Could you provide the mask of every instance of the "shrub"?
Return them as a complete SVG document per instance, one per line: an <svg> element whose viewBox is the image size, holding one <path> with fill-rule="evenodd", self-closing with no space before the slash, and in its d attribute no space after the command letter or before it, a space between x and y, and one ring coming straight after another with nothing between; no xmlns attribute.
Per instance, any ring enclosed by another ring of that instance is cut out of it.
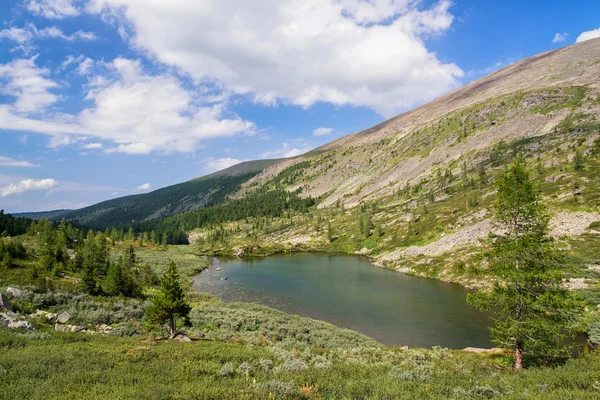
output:
<svg viewBox="0 0 600 400"><path fill-rule="evenodd" d="M271 360L267 359L260 359L258 362L258 367L261 371L265 373L269 373L271 370L273 366L273 362Z"/></svg>
<svg viewBox="0 0 600 400"><path fill-rule="evenodd" d="M235 371L232 363L231 362L227 362L229 363L224 364L219 371L219 374L220 376L229 377L233 376L235 373Z"/></svg>
<svg viewBox="0 0 600 400"><path fill-rule="evenodd" d="M276 398L284 398L296 393L297 390L294 381L289 382L285 382L274 380L273 380L259 384L255 384L254 387L258 389L262 390L267 393L271 393Z"/></svg>
<svg viewBox="0 0 600 400"><path fill-rule="evenodd" d="M245 375L250 374L250 373L252 370L252 364L247 362L242 362L238 367L237 372L241 375Z"/></svg>
<svg viewBox="0 0 600 400"><path fill-rule="evenodd" d="M277 372L299 373L307 369L308 367L307 363L301 359L289 359L277 368Z"/></svg>
<svg viewBox="0 0 600 400"><path fill-rule="evenodd" d="M399 381L411 381L417 379L415 374L414 372L409 370L405 370L401 368L395 368L390 371L389 375L391 379Z"/></svg>

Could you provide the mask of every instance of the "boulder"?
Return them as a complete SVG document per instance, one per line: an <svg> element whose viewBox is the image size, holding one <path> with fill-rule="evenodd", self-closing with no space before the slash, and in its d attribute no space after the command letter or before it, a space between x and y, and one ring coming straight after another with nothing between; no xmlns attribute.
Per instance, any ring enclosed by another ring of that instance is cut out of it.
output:
<svg viewBox="0 0 600 400"><path fill-rule="evenodd" d="M9 323L13 322L13 318L7 314L5 313L0 313L0 326L8 326Z"/></svg>
<svg viewBox="0 0 600 400"><path fill-rule="evenodd" d="M62 332L78 332L85 331L85 329L83 326L69 325L56 323L55 326L55 331Z"/></svg>
<svg viewBox="0 0 600 400"><path fill-rule="evenodd" d="M29 330L34 330L34 328L31 324L30 322L26 321L13 321L15 322L11 322L8 324L8 328L14 329L23 328Z"/></svg>
<svg viewBox="0 0 600 400"><path fill-rule="evenodd" d="M50 313L42 310L38 310L33 314L31 314L31 317L34 318L44 318L49 320L53 320L57 319L58 315L54 313Z"/></svg>
<svg viewBox="0 0 600 400"><path fill-rule="evenodd" d="M173 339L174 340L181 342L192 342L192 340L188 337L184 335L180 334Z"/></svg>
<svg viewBox="0 0 600 400"><path fill-rule="evenodd" d="M9 286L6 290L6 292L12 296L14 298L18 298L22 296L22 290L16 288L10 287Z"/></svg>
<svg viewBox="0 0 600 400"><path fill-rule="evenodd" d="M0 310L6 310L12 312L13 310L12 306L8 299L4 294L0 293Z"/></svg>
<svg viewBox="0 0 600 400"><path fill-rule="evenodd" d="M96 328L96 332L104 334L108 334L112 329L111 327L105 324L101 324L103 325L98 325Z"/></svg>
<svg viewBox="0 0 600 400"><path fill-rule="evenodd" d="M68 312L64 312L59 315L58 315L57 319L58 323L63 324L64 324L69 321L69 320L71 317L69 313Z"/></svg>

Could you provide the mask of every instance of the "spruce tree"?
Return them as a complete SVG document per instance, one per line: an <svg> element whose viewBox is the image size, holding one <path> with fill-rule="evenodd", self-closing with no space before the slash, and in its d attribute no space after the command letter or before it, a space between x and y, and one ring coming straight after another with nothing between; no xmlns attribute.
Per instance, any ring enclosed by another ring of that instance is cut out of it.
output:
<svg viewBox="0 0 600 400"><path fill-rule="evenodd" d="M563 275L561 268L563 256L548 233L549 216L522 160L518 159L509 166L497 182L497 195L494 213L494 233L490 233L483 256L488 259L490 270L498 279L491 291L482 290L468 295L467 302L482 310L494 310L494 326L490 328L493 341L500 346L514 349L516 370L523 369L523 352L539 357L552 357L568 354L564 342L566 337L574 335L579 330L584 303L563 287Z"/></svg>
<svg viewBox="0 0 600 400"><path fill-rule="evenodd" d="M125 277L123 273L122 260L119 260L119 262L111 262L108 269L106 277L104 280L103 287L104 293L111 296L117 296L121 294L126 295L127 289L127 285Z"/></svg>
<svg viewBox="0 0 600 400"><path fill-rule="evenodd" d="M170 261L169 267L165 273L161 278L161 286L159 294L152 299L152 304L147 310L147 316L153 323L162 324L168 323L169 327L169 335L170 339L174 339L176 332L176 319L183 318L187 319L191 307L185 301L183 289L180 284L177 269L173 261Z"/></svg>

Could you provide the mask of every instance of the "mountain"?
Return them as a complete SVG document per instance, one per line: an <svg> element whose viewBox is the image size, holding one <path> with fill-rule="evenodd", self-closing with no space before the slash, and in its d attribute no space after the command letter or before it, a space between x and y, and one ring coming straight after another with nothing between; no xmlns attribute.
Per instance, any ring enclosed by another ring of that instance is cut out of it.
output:
<svg viewBox="0 0 600 400"><path fill-rule="evenodd" d="M261 171L277 162L279 160L260 160L241 163L210 175L200 177L178 184L159 189L145 194L131 195L106 201L80 209L47 216L47 218L56 220L63 219L72 220L93 228L103 228L111 226L122 226L156 219L217 204L225 200L228 195L239 189L240 184L253 177Z"/></svg>
<svg viewBox="0 0 600 400"><path fill-rule="evenodd" d="M494 196L494 177L516 156L524 157L539 183L545 201L553 213L553 235L564 239L582 265L597 262L591 254L600 248L597 231L600 192L600 38L538 55L514 64L456 90L430 103L365 130L346 136L301 156L287 159L243 163L220 172L146 194L111 200L60 216L98 227L133 224L138 229L184 229L207 246L206 250L220 254L238 251L264 253L293 250L316 250L370 254L380 266L447 280L468 279L470 262L479 239L490 230L489 212Z"/></svg>
<svg viewBox="0 0 600 400"><path fill-rule="evenodd" d="M50 219L54 219L58 218L62 215L72 211L68 209L62 209L60 210L56 210L37 212L33 212L13 213L12 216L19 218L28 218L33 220Z"/></svg>

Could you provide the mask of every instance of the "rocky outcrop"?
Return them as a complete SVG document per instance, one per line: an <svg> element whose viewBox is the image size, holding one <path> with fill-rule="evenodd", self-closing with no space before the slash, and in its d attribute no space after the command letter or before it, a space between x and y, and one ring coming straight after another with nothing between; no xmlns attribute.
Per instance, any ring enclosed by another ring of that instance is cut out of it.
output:
<svg viewBox="0 0 600 400"><path fill-rule="evenodd" d="M69 321L69 320L71 317L69 313L68 312L64 312L59 315L58 314L57 322L60 324L64 324Z"/></svg>
<svg viewBox="0 0 600 400"><path fill-rule="evenodd" d="M85 327L81 326L73 325L69 325L57 323L55 325L55 331L62 332L81 332L85 331Z"/></svg>
<svg viewBox="0 0 600 400"><path fill-rule="evenodd" d="M6 290L7 294L9 294L13 297L11 298L18 298L22 296L22 290L16 288L10 287L9 286Z"/></svg>
<svg viewBox="0 0 600 400"><path fill-rule="evenodd" d="M7 324L8 328L15 329L22 329L33 330L35 329L30 322L26 321L14 321Z"/></svg>

